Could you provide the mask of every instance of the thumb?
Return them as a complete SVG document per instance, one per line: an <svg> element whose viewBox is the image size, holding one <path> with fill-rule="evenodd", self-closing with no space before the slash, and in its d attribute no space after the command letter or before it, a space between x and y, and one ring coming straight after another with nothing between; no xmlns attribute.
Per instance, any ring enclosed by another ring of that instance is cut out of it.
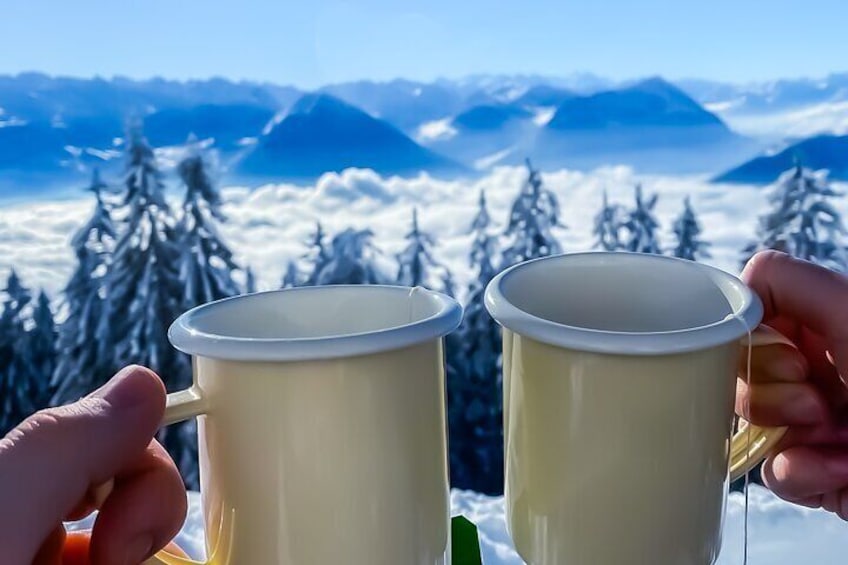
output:
<svg viewBox="0 0 848 565"><path fill-rule="evenodd" d="M164 412L165 390L161 381L152 371L132 365L122 370L105 385L87 397L71 405L41 411L28 418L0 441L0 498L7 507L0 514L0 547L11 548L19 559L11 558L9 562L27 562L36 552L41 543L86 496L92 486L106 482L134 460L142 456L157 430Z"/></svg>

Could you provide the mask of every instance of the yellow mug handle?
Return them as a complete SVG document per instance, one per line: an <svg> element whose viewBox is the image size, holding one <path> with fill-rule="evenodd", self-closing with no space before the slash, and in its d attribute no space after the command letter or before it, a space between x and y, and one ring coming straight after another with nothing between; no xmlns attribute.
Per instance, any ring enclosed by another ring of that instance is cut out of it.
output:
<svg viewBox="0 0 848 565"><path fill-rule="evenodd" d="M216 547L205 562L198 561L178 556L165 551L160 551L142 565L228 565L230 561L229 551L232 547L232 540L234 525L234 509L221 520ZM193 386L185 390L169 394L167 397L165 413L161 425L166 426L176 423L207 413L209 405L197 387ZM228 527L224 522L229 522Z"/></svg>
<svg viewBox="0 0 848 565"><path fill-rule="evenodd" d="M780 440L786 432L786 427L765 428L753 425L740 417L738 429L732 439L730 447L729 468L730 482L737 480L761 462ZM751 335L751 344L752 348L780 344L796 348L793 342L775 330L765 325L760 325ZM748 341L745 336L741 344L747 352Z"/></svg>

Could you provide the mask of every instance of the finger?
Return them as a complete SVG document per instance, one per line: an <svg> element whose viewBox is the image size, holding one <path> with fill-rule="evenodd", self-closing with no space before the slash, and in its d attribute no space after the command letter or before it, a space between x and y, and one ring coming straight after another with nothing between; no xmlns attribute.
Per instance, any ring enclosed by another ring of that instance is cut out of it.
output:
<svg viewBox="0 0 848 565"><path fill-rule="evenodd" d="M806 380L808 372L807 362L799 350L789 345L783 344L775 344L751 349L751 368L750 377L748 373L748 360L747 351L744 347L739 359L739 377L744 380L750 379L751 383L792 382L801 382Z"/></svg>
<svg viewBox="0 0 848 565"><path fill-rule="evenodd" d="M21 509L14 513L0 513L0 547L14 547L14 555L5 555L9 562L20 563L30 562L41 543L58 523L83 499L91 486L101 484L117 474L131 461L138 459L144 452L159 425L164 411L165 393L163 384L155 374L141 367L127 367L95 393L72 405L42 411L27 419L0 441L0 492L7 507Z"/></svg>
<svg viewBox="0 0 848 565"><path fill-rule="evenodd" d="M840 495L839 491L832 491L822 495L822 500L821 507L826 510L835 513L839 512L841 508Z"/></svg>
<svg viewBox="0 0 848 565"><path fill-rule="evenodd" d="M156 549L163 547L177 534L183 523L187 509L187 500L183 482L175 465L161 445L154 440L132 469L117 476L114 488L101 507L93 529L91 553L92 564L139 563L149 558Z"/></svg>
<svg viewBox="0 0 848 565"><path fill-rule="evenodd" d="M840 490L848 485L848 452L831 448L804 446L798 446L783 451L767 459L762 469L762 476L765 483L772 491L780 497L790 501L799 500Z"/></svg>
<svg viewBox="0 0 848 565"><path fill-rule="evenodd" d="M815 388L808 383L781 383L748 385L739 379L737 383L736 412L751 423L762 426L806 426L824 422L827 415L827 407Z"/></svg>
<svg viewBox="0 0 848 565"><path fill-rule="evenodd" d="M62 552L64 547L66 536L66 532L63 526L59 524L48 536L43 542L32 562L33 565L58 565L62 563Z"/></svg>
<svg viewBox="0 0 848 565"><path fill-rule="evenodd" d="M818 496L814 496L790 501L795 504L811 508L818 508L822 507L822 501L823 497L820 495L816 495Z"/></svg>
<svg viewBox="0 0 848 565"><path fill-rule="evenodd" d="M761 298L765 309L765 319L784 316L797 320L812 331L824 337L831 346L837 369L844 381L848 376L848 330L845 326L848 319L848 279L833 271L776 251L767 251L757 254L746 266L741 276Z"/></svg>
<svg viewBox="0 0 848 565"><path fill-rule="evenodd" d="M75 508L63 519L66 521L74 521L82 519L90 514L99 508L110 494L114 486L114 479L110 479L101 485L91 487L83 500L79 502Z"/></svg>

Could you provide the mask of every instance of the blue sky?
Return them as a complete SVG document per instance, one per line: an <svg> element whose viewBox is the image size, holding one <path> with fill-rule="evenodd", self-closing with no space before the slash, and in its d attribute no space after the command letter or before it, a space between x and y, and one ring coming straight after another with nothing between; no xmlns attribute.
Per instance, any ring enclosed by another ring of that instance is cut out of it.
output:
<svg viewBox="0 0 848 565"><path fill-rule="evenodd" d="M1 0L0 5L0 74L35 69L53 74L185 78L217 76L264 80L310 88L328 82L365 78L384 80L400 76L422 80L487 72L563 74L588 71L618 80L659 73L669 78L696 77L741 81L820 75L848 69L846 38L848 3L844 0L581 0L413 0L303 0L294 3L289 0Z"/></svg>

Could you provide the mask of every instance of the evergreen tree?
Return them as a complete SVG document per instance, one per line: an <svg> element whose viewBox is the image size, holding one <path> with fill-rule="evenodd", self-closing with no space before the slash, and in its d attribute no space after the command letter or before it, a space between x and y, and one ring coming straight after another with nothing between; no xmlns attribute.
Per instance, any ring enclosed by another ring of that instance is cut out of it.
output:
<svg viewBox="0 0 848 565"><path fill-rule="evenodd" d="M550 231L555 227L564 227L559 220L560 211L558 201L553 192L544 188L539 171L534 170L529 159L525 162L528 170L528 177L512 206L504 235L512 240L503 253L504 268L527 260L560 253L562 248Z"/></svg>
<svg viewBox="0 0 848 565"><path fill-rule="evenodd" d="M643 197L641 184L637 184L635 190L635 206L629 213L623 226L627 233L625 247L627 251L643 253L663 254L657 241L656 236L659 224L654 214L654 210L659 196L655 193L646 201Z"/></svg>
<svg viewBox="0 0 848 565"><path fill-rule="evenodd" d="M325 244L325 239L326 235L320 222L316 222L316 227L315 232L311 234L310 239L307 243L309 249L305 257L312 266L311 272L304 284L309 286L318 284L318 275L326 266L330 259L330 251Z"/></svg>
<svg viewBox="0 0 848 565"><path fill-rule="evenodd" d="M674 222L673 229L677 242L673 252L675 257L696 261L701 258L710 258L710 255L706 248L709 247L709 243L703 241L700 237L702 229L690 202L690 198L687 196L684 201L684 209L680 216Z"/></svg>
<svg viewBox="0 0 848 565"><path fill-rule="evenodd" d="M456 287L453 275L449 270L445 269L445 270L441 278L441 291L452 298L456 298Z"/></svg>
<svg viewBox="0 0 848 565"><path fill-rule="evenodd" d="M211 177L208 166L201 153L195 151L179 163L177 170L186 190L183 206L183 213L178 230L181 235L179 278L184 286L184 309L239 294L239 289L232 272L238 269L233 259L233 254L219 236L215 222L225 222L226 218L221 210L222 200L218 189Z"/></svg>
<svg viewBox="0 0 848 565"><path fill-rule="evenodd" d="M452 487L470 489L489 494L501 494L503 485L502 383L500 370L501 334L496 322L489 316L484 304L484 294L486 287L495 275L494 262L496 239L489 233L490 219L486 205L485 194L481 193L478 212L472 223L474 238L469 256L470 265L476 275L469 286L462 327L447 341L448 377L448 405L449 427L451 431L450 454Z"/></svg>
<svg viewBox="0 0 848 565"><path fill-rule="evenodd" d="M179 278L180 252L174 218L164 196L164 184L153 151L136 129L128 136L127 161L122 204L124 228L116 244L107 279L108 328L112 333L115 345L114 368L134 363L149 367L160 374L169 392L185 388L191 384L191 372L187 356L173 349L167 339L167 329L184 308L184 284ZM196 462L193 458L196 449L181 425L166 427L159 437L181 469L188 486L196 486Z"/></svg>
<svg viewBox="0 0 848 565"><path fill-rule="evenodd" d="M59 354L51 385L56 390L52 404L63 404L75 401L103 385L110 377L115 367L111 356L113 343L104 314L104 276L107 271L110 254L116 235L110 211L103 199L103 192L106 188L95 169L89 190L95 195L95 209L89 221L77 231L71 241L78 265L64 289L64 305L66 318L59 328L58 346Z"/></svg>
<svg viewBox="0 0 848 565"><path fill-rule="evenodd" d="M53 392L52 380L57 362L57 340L58 336L49 298L42 289L39 295L32 316L32 327L27 333L27 337L18 355L25 364L27 376L31 383L29 387L32 401L36 410L40 410L49 406Z"/></svg>
<svg viewBox="0 0 848 565"><path fill-rule="evenodd" d="M31 301L30 290L23 286L16 272L12 270L9 275L4 293L3 311L0 315L0 409L0 435L4 435L26 417L36 411L35 397L37 396L32 388L33 383L28 378L28 367L20 355L22 343L27 342L27 333L25 328L26 310Z"/></svg>
<svg viewBox="0 0 848 565"><path fill-rule="evenodd" d="M317 271L309 278L314 280L316 285L345 284L386 284L388 279L376 263L377 248L372 243L374 233L370 230L356 230L352 228L348 228L333 237L330 249L326 259Z"/></svg>
<svg viewBox="0 0 848 565"><path fill-rule="evenodd" d="M246 271L245 292L250 294L257 292L257 288L256 283L255 276L252 268L248 267Z"/></svg>
<svg viewBox="0 0 848 565"><path fill-rule="evenodd" d="M297 265L294 261L289 261L282 281L282 288L288 288L300 286L300 275L298 270Z"/></svg>
<svg viewBox="0 0 848 565"><path fill-rule="evenodd" d="M840 214L831 204L831 200L843 195L830 187L826 175L817 175L797 164L794 168L782 174L769 197L773 209L760 218L756 241L745 248L745 262L759 250L774 249L842 272L846 271L846 260L844 236L845 230Z"/></svg>
<svg viewBox="0 0 848 565"><path fill-rule="evenodd" d="M417 209L413 209L411 229L405 236L408 245L397 255L399 268L396 280L397 284L410 287L421 286L438 290L445 290L445 286L453 286L452 277L445 267L434 259L432 249L436 245L435 240L431 235L419 229ZM440 280L441 284L435 283L436 279Z"/></svg>
<svg viewBox="0 0 848 565"><path fill-rule="evenodd" d="M624 213L620 205L609 204L607 192L605 189L603 195L603 202L601 211L595 216L593 232L596 238L594 247L599 248L605 251L617 251L625 248L621 240L621 232L625 224Z"/></svg>

